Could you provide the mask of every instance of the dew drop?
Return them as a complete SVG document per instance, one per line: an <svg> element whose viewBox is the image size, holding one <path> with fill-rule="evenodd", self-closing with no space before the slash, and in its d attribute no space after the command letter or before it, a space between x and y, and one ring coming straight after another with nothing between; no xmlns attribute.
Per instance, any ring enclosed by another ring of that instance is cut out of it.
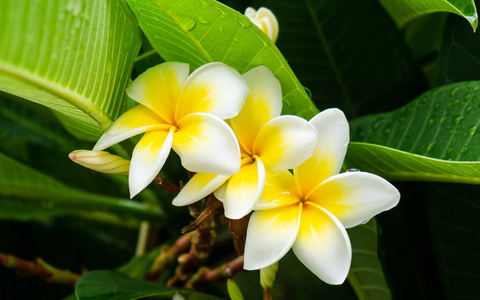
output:
<svg viewBox="0 0 480 300"><path fill-rule="evenodd" d="M292 107L292 104L290 100L288 99L283 99L283 103L288 107Z"/></svg>
<svg viewBox="0 0 480 300"><path fill-rule="evenodd" d="M446 116L442 116L440 120L440 124L444 124L446 122L447 118Z"/></svg>
<svg viewBox="0 0 480 300"><path fill-rule="evenodd" d="M211 22L204 17L203 16L199 16L197 19L199 23L205 25L210 23Z"/></svg>
<svg viewBox="0 0 480 300"><path fill-rule="evenodd" d="M304 86L303 88L304 88L309 98L312 99L312 93L310 89Z"/></svg>
<svg viewBox="0 0 480 300"><path fill-rule="evenodd" d="M464 99L468 101L469 100L471 99L472 95L470 94L465 94Z"/></svg>
<svg viewBox="0 0 480 300"><path fill-rule="evenodd" d="M431 152L435 146L436 145L436 141L431 142L429 145L428 145L426 150L427 152Z"/></svg>
<svg viewBox="0 0 480 300"><path fill-rule="evenodd" d="M461 149L461 153L464 154L468 152L469 151L469 147L467 146L468 147L464 147Z"/></svg>
<svg viewBox="0 0 480 300"><path fill-rule="evenodd" d="M436 110L439 109L441 105L441 104L437 102L438 103L435 103L433 107L435 111Z"/></svg>
<svg viewBox="0 0 480 300"><path fill-rule="evenodd" d="M435 123L435 119L434 118L430 118L428 121L428 123L427 123L429 127L433 127Z"/></svg>
<svg viewBox="0 0 480 300"><path fill-rule="evenodd" d="M246 28L250 27L252 23L249 18L245 17L241 17L238 19L241 25Z"/></svg>
<svg viewBox="0 0 480 300"><path fill-rule="evenodd" d="M471 136L475 135L478 129L477 126L472 126L469 130L469 135Z"/></svg>
<svg viewBox="0 0 480 300"><path fill-rule="evenodd" d="M458 88L453 88L450 92L451 97L455 97L455 96L457 92Z"/></svg>
<svg viewBox="0 0 480 300"><path fill-rule="evenodd" d="M461 116L458 116L454 118L454 122L455 124L459 124L463 119L463 116L459 115Z"/></svg>
<svg viewBox="0 0 480 300"><path fill-rule="evenodd" d="M111 72L112 68L112 62L110 61L108 61L106 65L106 69L105 70L106 74L109 74Z"/></svg>
<svg viewBox="0 0 480 300"><path fill-rule="evenodd" d="M189 31L191 31L196 27L197 23L194 18L193 20L192 20L185 25L186 29Z"/></svg>
<svg viewBox="0 0 480 300"><path fill-rule="evenodd" d="M360 170L356 168L351 168L346 171L347 172L360 172Z"/></svg>
<svg viewBox="0 0 480 300"><path fill-rule="evenodd" d="M219 26L218 29L219 32L223 32L224 28L223 26Z"/></svg>

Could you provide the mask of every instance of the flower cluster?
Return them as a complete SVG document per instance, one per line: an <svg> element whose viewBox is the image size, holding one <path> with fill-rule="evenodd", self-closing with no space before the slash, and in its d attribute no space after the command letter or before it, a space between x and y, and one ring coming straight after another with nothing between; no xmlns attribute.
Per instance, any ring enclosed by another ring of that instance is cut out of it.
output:
<svg viewBox="0 0 480 300"><path fill-rule="evenodd" d="M346 279L351 260L351 245L345 229L364 223L375 215L396 205L400 197L398 191L387 181L375 175L363 172L348 172L340 174L349 141L349 126L344 114L338 109L325 110L309 121L296 116L282 115L282 94L280 82L268 68L260 65L241 75L234 69L222 63L209 63L199 68L189 75L189 65L182 63L168 62L149 69L133 81L126 91L129 96L140 104L119 117L100 139L92 152L99 157L94 159L83 153L75 153L70 156L87 167L99 166L104 172L120 164L123 171L128 170L131 198L145 188L161 170L172 148L178 154L185 169L196 173L173 200L173 204L178 206L189 205L213 193L223 203L225 216L230 219L241 219L253 210L248 226L245 249L244 268L249 270L265 268L277 262L292 248L297 257L315 274L327 283L340 284ZM145 133L135 147L129 167L120 159L106 155L100 151L140 133Z"/></svg>

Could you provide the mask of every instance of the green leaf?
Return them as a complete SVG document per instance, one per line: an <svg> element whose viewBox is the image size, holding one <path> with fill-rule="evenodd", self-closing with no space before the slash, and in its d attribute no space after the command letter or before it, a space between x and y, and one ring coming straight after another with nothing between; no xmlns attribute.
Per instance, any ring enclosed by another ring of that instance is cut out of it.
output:
<svg viewBox="0 0 480 300"><path fill-rule="evenodd" d="M284 104L283 113L299 115L308 119L315 115L318 111L311 101L306 92L275 45L258 27L252 24L248 18L216 1L212 0L127 0L130 6L135 14L142 29L153 47L165 60L187 62L194 69L206 63L214 61L221 61L235 68L242 74L259 65L264 65L270 69L281 82Z"/></svg>
<svg viewBox="0 0 480 300"><path fill-rule="evenodd" d="M46 175L24 165L0 152L0 203L2 203L2 211L0 217L18 219L28 219L46 215L73 214L83 216L96 213L110 213L115 214L117 218L132 218L148 220L155 223L160 223L164 215L159 211L154 210L139 202L85 192L69 187Z"/></svg>
<svg viewBox="0 0 480 300"><path fill-rule="evenodd" d="M453 182L475 184L480 184L480 162L463 162L440 160L374 144L352 142L349 145L346 163L350 167L359 169L363 171L367 171L392 180Z"/></svg>
<svg viewBox="0 0 480 300"><path fill-rule="evenodd" d="M77 283L75 288L75 292L78 300L102 300L106 299L115 300L131 300L145 297L154 296L172 297L177 291L191 300L215 300L220 298L196 292L187 291L183 291L160 284L137 279L130 278L120 273L112 271L92 271L81 277Z"/></svg>
<svg viewBox="0 0 480 300"><path fill-rule="evenodd" d="M374 218L367 223L348 230L348 234L352 244L352 262L348 277L348 279L354 290L360 300L387 299L392 299L391 291L386 281L382 266L378 257L377 244L377 225Z"/></svg>
<svg viewBox="0 0 480 300"><path fill-rule="evenodd" d="M300 80L311 92L313 101L320 110L335 107L342 109L350 119L375 112L392 110L399 107L420 93L424 88L424 81L420 69L414 60L402 36L391 19L376 0L351 1L345 0L326 0L322 1L308 0L282 1L272 0L253 0L255 7L265 6L272 10L278 18L280 29L277 45Z"/></svg>
<svg viewBox="0 0 480 300"><path fill-rule="evenodd" d="M436 65L436 72L434 80L434 85L439 86L456 82L476 80L480 80L480 33L473 33L469 27L462 20L455 16L448 16Z"/></svg>
<svg viewBox="0 0 480 300"><path fill-rule="evenodd" d="M0 1L0 9L2 16L0 23L0 90L46 106L54 110L62 123L78 137L87 140L96 140L103 130L107 129L115 118L125 110L127 101L124 90L128 82L134 58L140 46L140 35L135 19L123 1L112 1L102 2L75 0L67 1L44 1L22 0L20 1Z"/></svg>
<svg viewBox="0 0 480 300"><path fill-rule="evenodd" d="M379 0L394 20L395 20L399 27L403 27L407 23L415 18L426 14L438 12L447 12L456 14L462 17L468 21L475 32L478 25L478 16L474 0Z"/></svg>
<svg viewBox="0 0 480 300"><path fill-rule="evenodd" d="M442 283L441 288L445 299L479 299L480 292L476 284L479 280L478 275L480 264L478 257L480 234L477 229L480 212L478 204L479 186L452 184L430 184L426 193L431 242L437 270Z"/></svg>
<svg viewBox="0 0 480 300"><path fill-rule="evenodd" d="M228 279L227 283L227 287L228 293L231 299L232 300L244 300L243 294L238 286L233 280L229 279Z"/></svg>
<svg viewBox="0 0 480 300"><path fill-rule="evenodd" d="M480 98L480 82L473 81L464 83L458 83L434 89L425 93L406 106L393 112L369 116L355 120L351 124L352 141L366 142L372 144L351 143L347 156L347 162L348 166L379 174L390 179L409 180L427 180L472 183L480 183L480 135L478 130L480 125L480 107L478 103Z"/></svg>

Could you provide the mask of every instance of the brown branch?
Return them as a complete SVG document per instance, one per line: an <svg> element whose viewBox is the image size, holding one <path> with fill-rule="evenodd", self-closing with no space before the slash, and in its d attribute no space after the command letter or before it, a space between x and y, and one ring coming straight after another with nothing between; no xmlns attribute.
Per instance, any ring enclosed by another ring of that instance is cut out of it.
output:
<svg viewBox="0 0 480 300"><path fill-rule="evenodd" d="M192 242L191 247L188 253L183 254L178 257L178 265L175 271L174 275L171 279L167 281L167 286L180 286L189 279L192 275L198 263L203 262L207 258L210 253L214 243L216 236L216 232L210 228L206 228L198 227L193 233Z"/></svg>
<svg viewBox="0 0 480 300"><path fill-rule="evenodd" d="M34 262L27 261L8 254L0 253L0 264L8 268L15 270L17 274L23 276L38 277L43 279L49 283L58 284L74 287L81 275L73 273L71 271L58 269L50 265L38 257Z"/></svg>
<svg viewBox="0 0 480 300"><path fill-rule="evenodd" d="M169 181L162 175L159 173L154 179L153 181L159 185L159 186L165 190L177 195L180 191L180 188Z"/></svg>
<svg viewBox="0 0 480 300"><path fill-rule="evenodd" d="M243 266L244 261L243 256L240 256L235 259L219 267L214 269L210 269L206 267L202 267L189 279L185 285L186 288L192 290L197 290L203 285L207 283L211 283L216 282L225 281L230 278L238 272L244 271Z"/></svg>
<svg viewBox="0 0 480 300"><path fill-rule="evenodd" d="M154 281L158 279L164 270L175 261L180 254L186 252L191 245L192 238L192 234L186 234L179 237L172 246L166 245L163 246L160 254L156 258L146 278L148 280Z"/></svg>

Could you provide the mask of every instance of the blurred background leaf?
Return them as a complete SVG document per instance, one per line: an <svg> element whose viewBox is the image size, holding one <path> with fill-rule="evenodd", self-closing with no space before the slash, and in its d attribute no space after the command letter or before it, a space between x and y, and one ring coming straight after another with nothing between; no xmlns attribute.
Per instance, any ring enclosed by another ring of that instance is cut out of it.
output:
<svg viewBox="0 0 480 300"><path fill-rule="evenodd" d="M376 0L347 1L332 0L318 1L304 0L286 1L264 0L251 1L255 7L266 6L274 12L280 24L280 31L277 45L285 57L302 84L310 90L315 105L321 110L333 107L341 108L350 119L370 113L390 110L401 106L420 93L425 86L420 67L416 65L411 53L394 23Z"/></svg>

